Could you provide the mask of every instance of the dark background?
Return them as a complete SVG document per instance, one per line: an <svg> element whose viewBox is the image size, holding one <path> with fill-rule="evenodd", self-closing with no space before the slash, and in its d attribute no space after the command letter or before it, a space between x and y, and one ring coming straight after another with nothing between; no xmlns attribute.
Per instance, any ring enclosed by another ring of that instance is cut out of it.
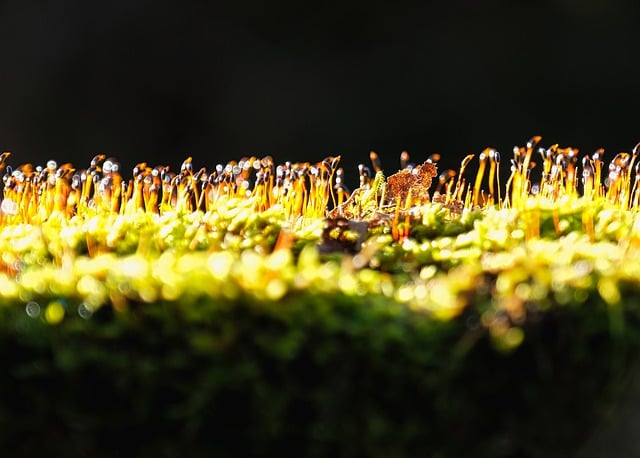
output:
<svg viewBox="0 0 640 458"><path fill-rule="evenodd" d="M417 163L436 151L442 155L441 168L456 167L463 156L493 146L507 159L514 145L523 145L532 135L542 135L544 145L576 146L585 154L603 146L609 158L619 151L629 151L640 139L637 112L640 99L640 61L636 44L640 14L640 1L584 0L395 2L378 0L278 1L239 0L232 2L113 0L108 2L4 0L0 3L0 149L13 152L10 163L43 162L52 158L84 168L96 152L119 157L127 175L136 161L177 166L189 155L197 166L213 167L216 163L253 155L271 155L278 161L318 161L326 156L341 154L348 174L355 177L357 162L367 162L370 149L380 152L386 172L393 173L399 166L399 153L406 148Z"/></svg>

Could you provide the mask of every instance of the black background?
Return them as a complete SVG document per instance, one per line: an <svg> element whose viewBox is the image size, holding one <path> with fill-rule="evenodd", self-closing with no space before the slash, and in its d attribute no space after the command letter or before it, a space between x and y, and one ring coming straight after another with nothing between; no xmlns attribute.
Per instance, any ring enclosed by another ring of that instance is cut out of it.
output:
<svg viewBox="0 0 640 458"><path fill-rule="evenodd" d="M340 154L348 175L354 175L357 162L368 162L369 149L379 151L386 172L398 170L400 152L406 148L417 163L436 151L442 155L441 167L456 167L463 156L493 146L507 158L514 145L523 145L532 135L542 135L544 145L574 146L585 154L603 146L609 158L619 151L629 151L640 139L637 117L640 81L637 41L640 1L586 0L396 2L384 1L293 1L177 2L114 0L108 2L5 0L0 5L0 149L13 152L10 163L43 162L52 158L84 168L95 153L106 153L121 159L126 175L137 161L176 167L189 155L197 166L213 167L217 163L252 155L271 155L278 161L318 161L326 156Z"/></svg>

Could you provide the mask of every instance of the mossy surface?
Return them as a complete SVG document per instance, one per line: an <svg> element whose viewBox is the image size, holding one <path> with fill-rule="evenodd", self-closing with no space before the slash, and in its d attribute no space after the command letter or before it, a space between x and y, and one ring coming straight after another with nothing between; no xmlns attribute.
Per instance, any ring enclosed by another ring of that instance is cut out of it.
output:
<svg viewBox="0 0 640 458"><path fill-rule="evenodd" d="M640 220L637 211L638 194L627 173L636 157L615 157L606 185L600 185L601 159L589 159L581 186L570 151L544 150L544 175L538 193L533 195L529 175L532 144L516 152L504 200L494 195L500 155L486 150L473 188L450 173L441 175L435 193L427 192L437 172L430 161L386 178L372 155L375 174L361 170L361 186L350 194L344 189L337 157L317 163L275 166L269 158L242 161L206 174L185 161L179 174L139 164L127 186L113 161L97 156L86 171L78 172L70 165L25 166L5 174L0 221L0 355L4 368L0 381L0 445L18 456L154 456L285 456L568 457L584 441L620 390L640 345ZM482 170L490 169L489 193L481 192Z"/></svg>
<svg viewBox="0 0 640 458"><path fill-rule="evenodd" d="M295 294L275 302L240 296L232 301L196 300L187 306L159 301L152 304L131 303L126 313L103 307L88 320L72 316L55 326L31 318L13 308L2 308L1 355L4 367L0 383L5 394L0 404L1 444L19 457L46 452L51 456L180 456L266 456L295 454L299 456L464 456L567 456L585 440L622 382L626 365L638 348L637 315L624 314L626 332L613 334L609 330L610 312L605 304L586 301L578 310L556 306L521 325L527 338L510 352L497 350L490 334L474 324L472 310L447 321L437 321L379 296L347 296L343 294Z"/></svg>

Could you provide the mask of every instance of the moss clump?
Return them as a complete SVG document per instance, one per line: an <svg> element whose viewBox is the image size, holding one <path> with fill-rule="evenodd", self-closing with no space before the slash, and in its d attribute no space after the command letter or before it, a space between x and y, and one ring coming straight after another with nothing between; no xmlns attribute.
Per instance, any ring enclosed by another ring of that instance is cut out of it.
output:
<svg viewBox="0 0 640 458"><path fill-rule="evenodd" d="M515 152L503 199L499 181L500 154L492 150L483 151L474 184L468 186L463 173L471 158L466 158L459 172L443 171L432 195L428 192L437 167L430 161L416 167L403 163L402 170L385 178L376 155L372 155L373 172L361 165L359 189L347 191L337 157L314 164L274 164L271 158L247 158L208 171L195 171L189 158L175 175L167 167L138 164L130 180L123 179L116 160L97 155L85 171L68 164L10 169L3 154L0 165L5 171L0 225L0 351L6 370L0 380L0 389L14 395L0 402L0 444L25 457L46 449L53 454L172 456L301 455L479 457L566 456L585 439L621 386L639 345L640 224L633 154L619 153L603 178L601 156L582 159L581 180L574 149L542 148L542 182L531 185L531 158L539 141L537 137ZM21 441L28 431L37 431L43 441ZM133 449L124 448L119 439L133 439Z"/></svg>

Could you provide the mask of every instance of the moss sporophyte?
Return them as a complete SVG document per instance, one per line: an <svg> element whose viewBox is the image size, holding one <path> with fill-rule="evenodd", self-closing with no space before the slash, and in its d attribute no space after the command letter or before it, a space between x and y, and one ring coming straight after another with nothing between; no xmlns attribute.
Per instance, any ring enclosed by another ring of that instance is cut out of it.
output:
<svg viewBox="0 0 640 458"><path fill-rule="evenodd" d="M50 161L42 167L29 164L11 167L9 152L0 156L3 184L0 216L0 302L8 306L23 306L29 316L57 324L73 313L87 319L100 307L109 306L124 313L132 304L179 301L187 306L203 298L230 300L242 296L267 303L294 294L338 293L350 296L375 294L437 320L450 320L469 312L500 348L515 348L526 338L523 327L528 318L555 305L579 306L592 299L603 301L613 309L623 304L626 291L638 292L640 282L640 166L636 150L617 154L606 166L603 149L590 156L556 145L539 147L541 137L533 137L524 147L515 147L507 180L500 184L500 153L488 147L479 155L475 177L464 174L476 156L466 156L458 170L437 171L437 154L416 166L405 151L401 156L400 169L386 176L379 157L371 152L371 166L359 165L359 188L349 191L338 155L315 163L275 163L271 157L251 157L197 170L189 157L175 173L166 166L138 163L129 179L114 158L96 155L85 170Z"/></svg>

